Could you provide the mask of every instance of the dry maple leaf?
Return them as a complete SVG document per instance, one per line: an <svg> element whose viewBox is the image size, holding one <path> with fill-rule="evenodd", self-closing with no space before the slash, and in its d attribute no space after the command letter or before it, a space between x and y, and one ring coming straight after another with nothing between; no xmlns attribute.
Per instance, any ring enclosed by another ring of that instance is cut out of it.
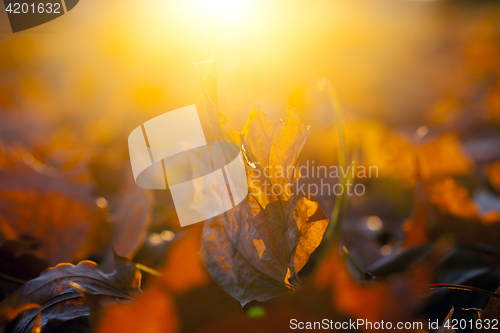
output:
<svg viewBox="0 0 500 333"><path fill-rule="evenodd" d="M296 290L302 285L297 275L321 241L329 220L317 203L292 193L290 188L299 177L299 173L293 167L297 165L298 159L310 132L308 128L301 123L295 110L288 108L288 118L284 121L278 120L273 123L266 122L264 112L256 108L252 110L243 130L239 132L232 129L224 115L218 110L216 92L216 79L214 62L212 70L206 77L204 81L212 128L218 141L235 143L241 148L245 161L249 190L249 195L240 204L224 214L206 221L204 226L201 251L205 264L215 281L243 305L253 300L263 301L287 294Z"/></svg>
<svg viewBox="0 0 500 333"><path fill-rule="evenodd" d="M88 318L91 313L80 292L82 289L87 294L97 296L101 303L129 302L134 299L133 295L139 293L141 274L133 263L125 258L115 255L115 270L108 274L103 273L93 261L82 261L76 266L69 264L60 264L43 272L38 278L29 281L4 301L0 305L0 309L15 309L25 304L32 303L41 305L36 309L32 309L22 314L13 329L13 333L29 331L33 326L39 312L41 315L40 328L46 327L62 329L71 327L81 329L89 326Z"/></svg>

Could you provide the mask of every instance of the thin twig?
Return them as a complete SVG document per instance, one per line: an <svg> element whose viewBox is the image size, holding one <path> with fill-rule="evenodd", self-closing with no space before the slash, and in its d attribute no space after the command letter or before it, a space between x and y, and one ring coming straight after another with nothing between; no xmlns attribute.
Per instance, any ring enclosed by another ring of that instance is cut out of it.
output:
<svg viewBox="0 0 500 333"><path fill-rule="evenodd" d="M136 263L137 270L138 269L142 271L150 274L154 276L159 277L163 275L158 271L154 269L139 263Z"/></svg>
<svg viewBox="0 0 500 333"><path fill-rule="evenodd" d="M21 284L21 285L26 283L27 281L14 277L4 274L0 273L0 278L16 283Z"/></svg>
<svg viewBox="0 0 500 333"><path fill-rule="evenodd" d="M345 254L349 259L354 266L357 271L360 275L364 282L365 281L366 281L365 277L365 273L364 272L358 265L352 257L350 253L346 247L344 245L343 248Z"/></svg>
<svg viewBox="0 0 500 333"><path fill-rule="evenodd" d="M347 185L348 177L344 177L343 172L345 172L347 165L347 149L342 112L337 95L329 81L330 80L324 78L320 82L321 87L327 90L336 124L337 134L339 142L337 153L338 159L338 163L341 169L340 178L340 182L344 189L341 195L337 197L331 216L329 225L325 233L326 245L323 254L328 253L330 249L333 245L338 243L340 234L340 222L343 209L347 198L345 189Z"/></svg>
<svg viewBox="0 0 500 333"><path fill-rule="evenodd" d="M446 289L459 290L473 292L485 294L490 296L493 297L500 299L500 294L499 294L482 289L474 287L467 286L454 284L429 284L424 286L424 289L428 290L441 289Z"/></svg>

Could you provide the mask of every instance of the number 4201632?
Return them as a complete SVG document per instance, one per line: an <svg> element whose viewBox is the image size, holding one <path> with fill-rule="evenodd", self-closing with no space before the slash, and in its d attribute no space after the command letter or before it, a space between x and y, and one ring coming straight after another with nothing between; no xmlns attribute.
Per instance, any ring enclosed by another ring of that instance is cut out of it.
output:
<svg viewBox="0 0 500 333"><path fill-rule="evenodd" d="M21 14L31 13L35 14L36 13L40 13L40 14L44 13L51 14L49 13L61 14L61 3L41 3L37 4L31 3L33 4L23 3L11 3L7 6L6 10L8 13Z"/></svg>

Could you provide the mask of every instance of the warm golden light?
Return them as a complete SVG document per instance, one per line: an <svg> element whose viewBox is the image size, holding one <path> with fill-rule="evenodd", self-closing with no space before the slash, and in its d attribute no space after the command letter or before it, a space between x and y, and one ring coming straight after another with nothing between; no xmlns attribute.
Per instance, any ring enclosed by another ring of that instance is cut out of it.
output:
<svg viewBox="0 0 500 333"><path fill-rule="evenodd" d="M248 0L200 0L200 4L204 10L207 14L215 16L220 19L227 21L235 21L241 19L243 15L247 9L248 5Z"/></svg>

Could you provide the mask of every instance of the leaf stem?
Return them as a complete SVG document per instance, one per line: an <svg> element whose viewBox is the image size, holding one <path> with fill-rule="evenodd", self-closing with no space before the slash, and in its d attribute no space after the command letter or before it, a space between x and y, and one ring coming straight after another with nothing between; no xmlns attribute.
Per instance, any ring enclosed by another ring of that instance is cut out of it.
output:
<svg viewBox="0 0 500 333"><path fill-rule="evenodd" d="M360 275L363 281L366 281L365 277L365 273L364 272L358 265L355 261L350 254L350 253L346 247L344 245L343 248L345 254L349 259L355 268L356 270Z"/></svg>
<svg viewBox="0 0 500 333"><path fill-rule="evenodd" d="M24 284L28 281L24 280L1 273L0 274L0 278L3 279L19 284L23 285Z"/></svg>
<svg viewBox="0 0 500 333"><path fill-rule="evenodd" d="M335 123L336 121L336 129L339 142L337 154L338 156L338 163L341 169L340 176L340 182L343 186L344 190L341 195L337 197L327 230L325 236L329 248L332 243L336 243L338 241L340 234L340 222L342 213L347 197L345 188L349 179L343 176L347 166L347 148L344 127L344 122L339 100L336 93L329 80L324 77L320 82L320 86L327 90L333 112Z"/></svg>

